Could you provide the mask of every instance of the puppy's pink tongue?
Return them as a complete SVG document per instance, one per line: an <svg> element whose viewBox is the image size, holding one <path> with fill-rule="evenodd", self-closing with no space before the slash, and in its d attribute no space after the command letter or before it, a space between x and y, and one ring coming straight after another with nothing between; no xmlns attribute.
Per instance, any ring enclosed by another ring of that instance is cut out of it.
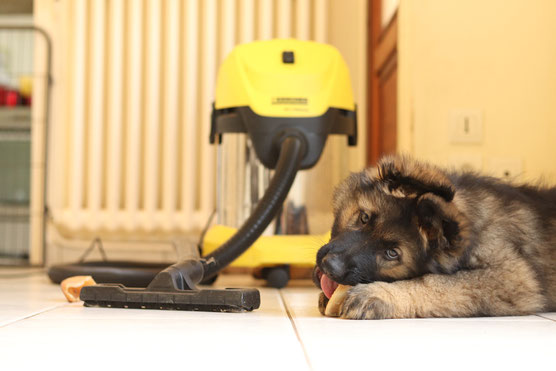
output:
<svg viewBox="0 0 556 371"><path fill-rule="evenodd" d="M330 299L332 295L337 288L338 287L338 283L330 279L327 275L323 274L320 281L321 288L328 299Z"/></svg>

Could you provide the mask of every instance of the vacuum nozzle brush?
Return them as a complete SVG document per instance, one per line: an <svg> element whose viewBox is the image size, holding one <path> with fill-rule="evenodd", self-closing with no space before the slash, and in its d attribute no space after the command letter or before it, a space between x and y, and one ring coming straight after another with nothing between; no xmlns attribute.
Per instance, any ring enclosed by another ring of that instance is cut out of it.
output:
<svg viewBox="0 0 556 371"><path fill-rule="evenodd" d="M202 260L187 260L173 265L158 273L147 288L128 288L120 284L102 284L83 287L80 294L80 299L84 301L86 306L147 309L167 309L197 311L233 312L251 311L260 307L260 292L256 289L241 289L235 288L218 290L212 289L199 290L194 286L203 279L204 269Z"/></svg>
<svg viewBox="0 0 556 371"><path fill-rule="evenodd" d="M80 297L88 307L94 306L116 308L158 309L171 310L226 312L238 312L251 311L258 308L260 304L260 292L256 289L239 289L235 288L218 290L209 289L197 290L173 290L169 291L153 290L146 288L127 288L120 284L103 284L84 287L81 292Z"/></svg>

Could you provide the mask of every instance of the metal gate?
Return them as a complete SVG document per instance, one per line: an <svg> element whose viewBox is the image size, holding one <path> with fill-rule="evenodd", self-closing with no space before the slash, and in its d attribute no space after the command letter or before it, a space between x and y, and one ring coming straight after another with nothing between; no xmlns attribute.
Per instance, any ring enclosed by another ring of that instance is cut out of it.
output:
<svg viewBox="0 0 556 371"><path fill-rule="evenodd" d="M44 38L48 49L45 62L46 71L50 71L50 45L48 37L41 29L25 26L0 26L0 264L8 264L12 265L27 264L29 260L31 235L31 205L32 173L33 128L37 121L33 117L33 86L46 86L46 94L40 99L45 99L45 114L41 114L43 127L47 129L49 82L49 72L40 77L35 71L38 62L33 54L37 37ZM40 156L44 165L46 150ZM44 192L44 178L41 183ZM43 179L46 171L41 171Z"/></svg>

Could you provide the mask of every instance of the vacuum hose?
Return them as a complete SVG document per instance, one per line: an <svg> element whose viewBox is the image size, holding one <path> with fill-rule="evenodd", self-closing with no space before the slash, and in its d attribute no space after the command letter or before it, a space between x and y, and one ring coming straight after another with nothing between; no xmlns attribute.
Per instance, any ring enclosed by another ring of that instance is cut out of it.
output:
<svg viewBox="0 0 556 371"><path fill-rule="evenodd" d="M290 189L307 149L305 139L296 133L285 137L281 143L279 156L273 177L266 191L253 212L238 231L225 243L202 260L204 271L203 279L207 279L215 275L249 248L265 230L272 220L283 203Z"/></svg>

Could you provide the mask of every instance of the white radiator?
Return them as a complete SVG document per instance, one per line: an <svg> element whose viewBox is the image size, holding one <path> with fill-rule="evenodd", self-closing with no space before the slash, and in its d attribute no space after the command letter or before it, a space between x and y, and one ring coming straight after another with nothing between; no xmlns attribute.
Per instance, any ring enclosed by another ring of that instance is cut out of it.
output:
<svg viewBox="0 0 556 371"><path fill-rule="evenodd" d="M234 45L258 39L295 37L327 42L328 0L73 0L66 2L68 16L69 70L64 80L68 101L66 133L64 137L67 158L52 166L64 166L59 171L57 197L51 208L54 223L64 229L91 231L186 231L201 228L215 207L215 148L209 145L210 115L217 68Z"/></svg>

